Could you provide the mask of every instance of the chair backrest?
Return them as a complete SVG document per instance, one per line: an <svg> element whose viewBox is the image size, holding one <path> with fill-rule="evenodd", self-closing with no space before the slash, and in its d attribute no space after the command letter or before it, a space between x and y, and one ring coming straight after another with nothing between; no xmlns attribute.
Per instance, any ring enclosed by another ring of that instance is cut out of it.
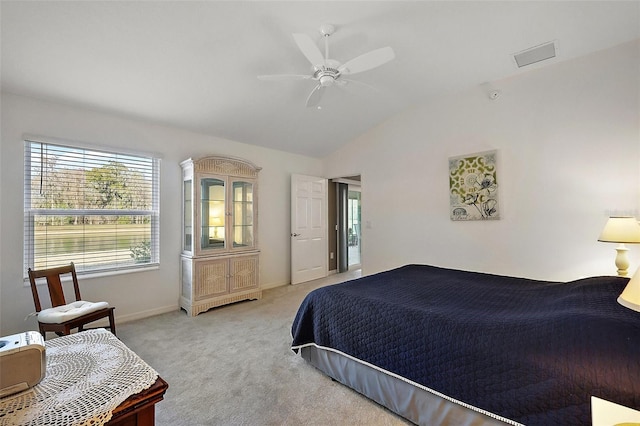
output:
<svg viewBox="0 0 640 426"><path fill-rule="evenodd" d="M81 300L78 282L74 264L72 262L68 265L46 269L36 270L28 269L28 273L35 306L36 312L40 312L42 309L37 289L36 280L40 278L46 278L47 285L52 306L54 307L66 304L62 283L62 277L67 274L70 274L72 279L76 301Z"/></svg>

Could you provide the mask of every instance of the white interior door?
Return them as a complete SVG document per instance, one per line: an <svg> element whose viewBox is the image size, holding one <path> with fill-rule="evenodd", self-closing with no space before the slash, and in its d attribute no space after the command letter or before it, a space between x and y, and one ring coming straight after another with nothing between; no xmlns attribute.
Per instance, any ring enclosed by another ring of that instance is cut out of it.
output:
<svg viewBox="0 0 640 426"><path fill-rule="evenodd" d="M293 174L291 180L291 276L292 285L327 276L327 179L317 177Z"/></svg>

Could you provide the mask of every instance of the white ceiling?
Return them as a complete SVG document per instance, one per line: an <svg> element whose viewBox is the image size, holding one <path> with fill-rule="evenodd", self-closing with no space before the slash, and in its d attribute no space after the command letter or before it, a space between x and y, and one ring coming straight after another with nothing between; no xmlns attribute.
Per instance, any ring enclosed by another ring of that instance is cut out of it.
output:
<svg viewBox="0 0 640 426"><path fill-rule="evenodd" d="M57 101L103 111L112 112L243 142L321 158L398 112L430 97L465 89L609 47L640 37L640 1L510 1L500 2L478 1L376 1L372 2L258 1L156 1L53 1L37 2L1 1L1 83L4 91ZM341 63L379 47L392 46L396 59L374 70L351 76L378 89L356 84L328 88L319 109L305 107L306 98L314 86L314 81L258 81L257 74L310 74L311 66L295 44L291 33L307 33L320 43L319 25L324 22L336 25L337 32L330 38L330 56ZM518 71L512 54L554 39L558 44L558 57Z"/></svg>

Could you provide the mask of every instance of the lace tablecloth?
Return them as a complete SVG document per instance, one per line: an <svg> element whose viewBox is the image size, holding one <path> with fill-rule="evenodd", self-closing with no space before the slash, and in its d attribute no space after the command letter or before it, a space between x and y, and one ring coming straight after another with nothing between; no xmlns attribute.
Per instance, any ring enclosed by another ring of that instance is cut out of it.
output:
<svg viewBox="0 0 640 426"><path fill-rule="evenodd" d="M0 425L66 426L73 425L102 425L111 419L112 411L127 398L148 388L156 381L159 374L112 334L104 329L98 329L56 338L46 342L47 369L45 378L36 386L23 392L0 399Z"/></svg>

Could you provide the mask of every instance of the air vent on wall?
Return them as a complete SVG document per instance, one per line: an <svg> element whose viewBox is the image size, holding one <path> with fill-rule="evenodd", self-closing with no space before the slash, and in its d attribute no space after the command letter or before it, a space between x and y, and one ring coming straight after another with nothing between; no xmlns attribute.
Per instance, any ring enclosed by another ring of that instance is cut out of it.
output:
<svg viewBox="0 0 640 426"><path fill-rule="evenodd" d="M517 65L519 68L552 58L556 57L556 49L555 42L552 41L520 52L513 55Z"/></svg>

